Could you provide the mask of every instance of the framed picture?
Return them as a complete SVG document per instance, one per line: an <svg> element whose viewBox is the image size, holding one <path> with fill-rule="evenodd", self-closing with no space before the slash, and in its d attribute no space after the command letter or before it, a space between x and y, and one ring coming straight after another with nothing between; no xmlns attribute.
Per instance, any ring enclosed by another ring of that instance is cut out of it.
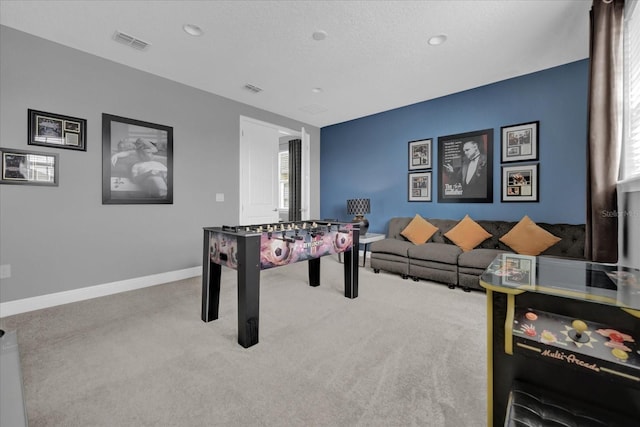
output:
<svg viewBox="0 0 640 427"><path fill-rule="evenodd" d="M432 200L431 192L432 184L432 172L419 172L409 173L408 193L409 195L408 200L411 202L415 201L424 202L428 202Z"/></svg>
<svg viewBox="0 0 640 427"><path fill-rule="evenodd" d="M538 144L539 140L538 135L539 121L532 122L515 125L505 126L501 127L501 163L509 162L538 160Z"/></svg>
<svg viewBox="0 0 640 427"><path fill-rule="evenodd" d="M1 164L1 169L0 184L36 185L47 186L58 186L58 178L59 162L57 154L21 150L5 148L0 148Z"/></svg>
<svg viewBox="0 0 640 427"><path fill-rule="evenodd" d="M86 151L86 120L78 118L28 109L28 145L35 145L69 149L82 151Z"/></svg>
<svg viewBox="0 0 640 427"><path fill-rule="evenodd" d="M503 260L502 269L494 274L497 274L501 276L503 286L507 286L519 288L524 288L534 286L536 285L536 256L503 254Z"/></svg>
<svg viewBox="0 0 640 427"><path fill-rule="evenodd" d="M502 184L501 188L502 196L502 202L539 202L538 187L538 181L539 163L534 164L506 166L502 166Z"/></svg>
<svg viewBox="0 0 640 427"><path fill-rule="evenodd" d="M107 114L102 114L103 163L103 204L173 204L173 127L166 126Z"/></svg>
<svg viewBox="0 0 640 427"><path fill-rule="evenodd" d="M446 136L438 138L438 172L440 178L438 188L438 203L493 203L493 128L478 131Z"/></svg>
<svg viewBox="0 0 640 427"><path fill-rule="evenodd" d="M423 140L409 141L409 170L430 169L432 168L432 139L425 139Z"/></svg>

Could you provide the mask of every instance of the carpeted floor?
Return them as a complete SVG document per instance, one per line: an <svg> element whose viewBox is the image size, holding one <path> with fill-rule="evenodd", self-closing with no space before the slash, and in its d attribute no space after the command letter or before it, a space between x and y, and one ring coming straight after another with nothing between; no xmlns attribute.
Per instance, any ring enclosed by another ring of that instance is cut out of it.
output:
<svg viewBox="0 0 640 427"><path fill-rule="evenodd" d="M359 298L351 300L343 297L343 266L331 257L322 258L322 285L317 288L308 287L306 262L261 272L260 343L246 350L237 344L236 271L223 269L219 319L206 324L200 320L201 277L17 315L0 320L0 328L17 331L30 426L440 426L463 427L486 425L486 330L485 295L477 292L467 293L424 281L416 282L383 272L375 275L369 267L360 269Z"/></svg>

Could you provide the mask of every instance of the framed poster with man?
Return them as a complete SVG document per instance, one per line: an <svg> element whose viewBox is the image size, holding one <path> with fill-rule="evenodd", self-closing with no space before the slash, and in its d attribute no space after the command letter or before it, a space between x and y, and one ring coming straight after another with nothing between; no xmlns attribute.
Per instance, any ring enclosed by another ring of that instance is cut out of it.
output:
<svg viewBox="0 0 640 427"><path fill-rule="evenodd" d="M103 151L103 204L173 204L173 127L102 113Z"/></svg>
<svg viewBox="0 0 640 427"><path fill-rule="evenodd" d="M438 172L440 177L438 188L438 203L493 203L493 128L477 131L446 136L438 138Z"/></svg>

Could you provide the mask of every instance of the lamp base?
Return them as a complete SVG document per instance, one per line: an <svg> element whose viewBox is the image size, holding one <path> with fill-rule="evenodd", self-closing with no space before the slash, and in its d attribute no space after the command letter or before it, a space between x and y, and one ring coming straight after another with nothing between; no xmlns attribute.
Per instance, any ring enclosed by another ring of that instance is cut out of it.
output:
<svg viewBox="0 0 640 427"><path fill-rule="evenodd" d="M361 237L365 235L368 231L369 225L369 221L363 216L365 215L357 215L353 218L352 223L360 225L359 226L359 236Z"/></svg>

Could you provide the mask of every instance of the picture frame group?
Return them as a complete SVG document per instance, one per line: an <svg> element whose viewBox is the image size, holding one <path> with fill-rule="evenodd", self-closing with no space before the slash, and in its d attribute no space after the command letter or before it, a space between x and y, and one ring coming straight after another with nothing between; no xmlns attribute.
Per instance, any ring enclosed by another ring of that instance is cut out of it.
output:
<svg viewBox="0 0 640 427"><path fill-rule="evenodd" d="M432 201L432 172L424 169L432 169L432 138L409 141L408 146L408 167L409 171L408 178L408 202L428 202Z"/></svg>
<svg viewBox="0 0 640 427"><path fill-rule="evenodd" d="M86 119L28 109L28 144L82 151L87 151L86 143L87 123Z"/></svg>
<svg viewBox="0 0 640 427"><path fill-rule="evenodd" d="M27 185L54 186L58 186L59 180L59 159L58 154L7 148L0 148L0 159L1 163L0 184Z"/></svg>
<svg viewBox="0 0 640 427"><path fill-rule="evenodd" d="M516 124L501 127L501 170L501 202L539 202L539 163L530 163L539 159L539 121L531 121L524 123ZM520 164L509 165L514 162L524 162Z"/></svg>
<svg viewBox="0 0 640 427"><path fill-rule="evenodd" d="M103 181L103 204L173 204L173 127L117 116L104 113L102 117Z"/></svg>

